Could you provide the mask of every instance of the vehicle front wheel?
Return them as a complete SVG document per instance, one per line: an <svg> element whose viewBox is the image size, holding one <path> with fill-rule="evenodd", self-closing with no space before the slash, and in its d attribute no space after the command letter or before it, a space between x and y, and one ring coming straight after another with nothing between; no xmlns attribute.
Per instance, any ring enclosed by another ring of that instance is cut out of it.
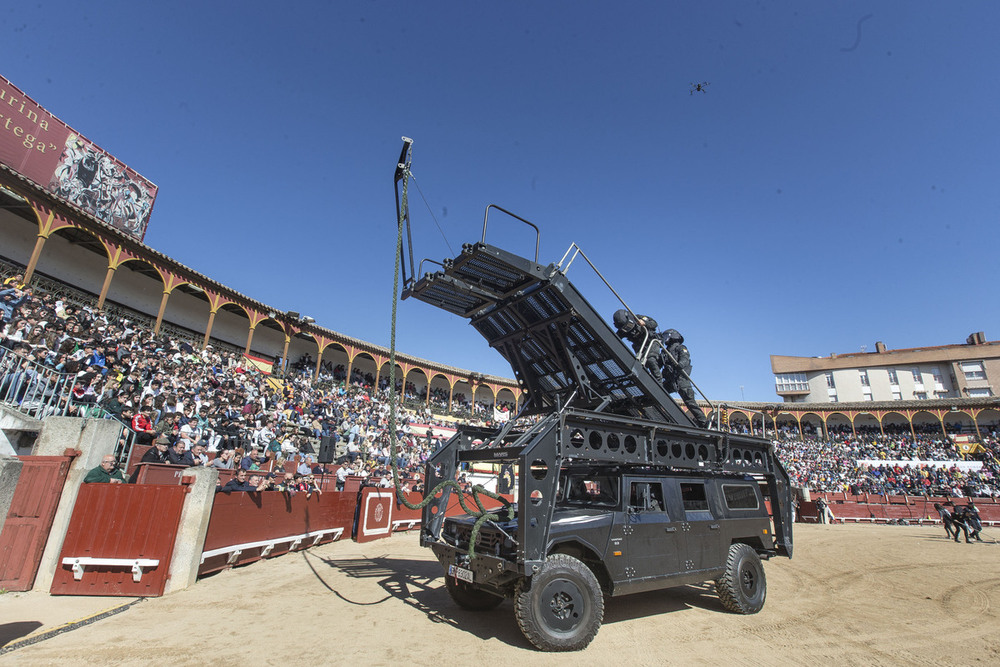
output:
<svg viewBox="0 0 1000 667"><path fill-rule="evenodd" d="M745 544L731 544L724 575L715 582L718 595L724 607L730 611L742 614L753 614L759 612L764 604L766 596L766 580L763 567L759 556L753 548Z"/></svg>
<svg viewBox="0 0 1000 667"><path fill-rule="evenodd" d="M446 587L452 599L463 609L474 611L485 611L493 609L503 602L504 598L482 590L450 576L445 576Z"/></svg>
<svg viewBox="0 0 1000 667"><path fill-rule="evenodd" d="M524 636L536 647L544 651L570 651L583 649L589 644L597 633L603 620L604 606L603 592L598 581L591 570L580 560L564 554L554 554L549 557L538 573L534 575L527 590L523 582L518 587L514 602L517 621Z"/></svg>

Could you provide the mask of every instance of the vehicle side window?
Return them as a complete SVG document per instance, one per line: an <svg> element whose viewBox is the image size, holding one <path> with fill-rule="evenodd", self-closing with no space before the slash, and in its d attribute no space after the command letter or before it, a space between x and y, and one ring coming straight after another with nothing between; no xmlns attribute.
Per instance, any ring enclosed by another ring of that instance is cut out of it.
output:
<svg viewBox="0 0 1000 667"><path fill-rule="evenodd" d="M753 485L746 484L736 485L724 484L722 486L726 504L729 509L755 510L759 508L759 501Z"/></svg>
<svg viewBox="0 0 1000 667"><path fill-rule="evenodd" d="M663 512L665 508L662 491L662 485L657 482L632 482L630 486L629 509L636 512Z"/></svg>
<svg viewBox="0 0 1000 667"><path fill-rule="evenodd" d="M682 500L687 519L692 520L699 520L712 518L708 502L704 483L681 483L680 487Z"/></svg>
<svg viewBox="0 0 1000 667"><path fill-rule="evenodd" d="M615 478L607 476L590 476L574 475L569 478L565 491L565 502L604 506L616 506L618 502L618 494L616 488L617 482Z"/></svg>

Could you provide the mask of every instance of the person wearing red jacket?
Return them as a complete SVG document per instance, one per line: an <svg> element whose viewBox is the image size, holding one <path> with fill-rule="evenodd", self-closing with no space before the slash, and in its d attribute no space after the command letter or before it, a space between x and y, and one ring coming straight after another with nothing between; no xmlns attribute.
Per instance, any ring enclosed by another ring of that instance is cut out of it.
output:
<svg viewBox="0 0 1000 667"><path fill-rule="evenodd" d="M131 428L136 434L135 443L143 445L151 445L157 434L150 419L151 408L145 406L141 408L140 412L133 417L131 423Z"/></svg>

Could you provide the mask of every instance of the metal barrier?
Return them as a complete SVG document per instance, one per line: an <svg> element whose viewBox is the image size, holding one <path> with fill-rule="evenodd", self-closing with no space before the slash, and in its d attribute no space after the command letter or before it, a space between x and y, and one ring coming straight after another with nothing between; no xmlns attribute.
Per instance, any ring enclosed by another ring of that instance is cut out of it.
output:
<svg viewBox="0 0 1000 667"><path fill-rule="evenodd" d="M0 348L0 402L36 419L57 415L61 416L66 415L70 403L69 399L73 386L73 375L58 372L51 368L43 366L7 348Z"/></svg>

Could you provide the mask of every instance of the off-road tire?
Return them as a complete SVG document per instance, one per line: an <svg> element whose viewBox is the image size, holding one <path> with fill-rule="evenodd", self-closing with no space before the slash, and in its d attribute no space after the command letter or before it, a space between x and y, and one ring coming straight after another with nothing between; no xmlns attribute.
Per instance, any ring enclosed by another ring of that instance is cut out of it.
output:
<svg viewBox="0 0 1000 667"><path fill-rule="evenodd" d="M570 651L583 649L589 644L597 633L603 620L604 608L604 599L601 587L593 572L580 560L566 554L554 554L549 557L538 573L532 577L530 589L523 583L518 585L514 601L515 615L521 631L531 644L542 651Z"/></svg>
<svg viewBox="0 0 1000 667"><path fill-rule="evenodd" d="M729 611L742 614L753 614L759 612L764 605L766 594L766 580L761 560L753 547L739 543L731 545L728 556L724 575L715 581L716 590L723 605Z"/></svg>
<svg viewBox="0 0 1000 667"><path fill-rule="evenodd" d="M448 592L455 603L464 609L474 611L486 611L494 609L503 602L504 598L482 590L456 578L445 575L445 581Z"/></svg>

